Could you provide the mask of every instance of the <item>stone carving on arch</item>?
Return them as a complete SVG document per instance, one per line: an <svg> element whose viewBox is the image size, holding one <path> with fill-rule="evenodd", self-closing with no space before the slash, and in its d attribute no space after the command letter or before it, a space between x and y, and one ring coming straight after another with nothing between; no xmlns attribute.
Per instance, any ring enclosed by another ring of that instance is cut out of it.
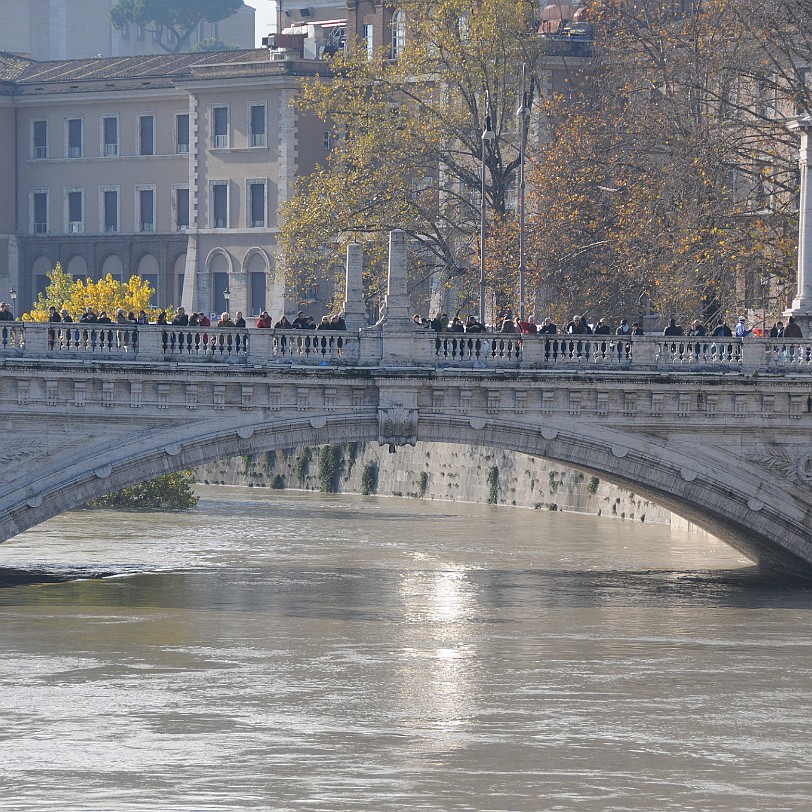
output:
<svg viewBox="0 0 812 812"><path fill-rule="evenodd" d="M789 480L808 486L812 486L812 446L800 445L770 445L762 452L753 451L748 456L751 461L764 466Z"/></svg>
<svg viewBox="0 0 812 812"><path fill-rule="evenodd" d="M379 410L379 436L378 441L379 445L402 446L408 445L415 446L417 441L417 433L418 411L405 406L400 403L393 403L391 408Z"/></svg>
<svg viewBox="0 0 812 812"><path fill-rule="evenodd" d="M223 256L226 261L228 273L232 274L236 272L234 265L235 265L233 257L224 249L220 247L215 247L208 254L205 261L205 267L207 272L212 272L215 261L218 256Z"/></svg>

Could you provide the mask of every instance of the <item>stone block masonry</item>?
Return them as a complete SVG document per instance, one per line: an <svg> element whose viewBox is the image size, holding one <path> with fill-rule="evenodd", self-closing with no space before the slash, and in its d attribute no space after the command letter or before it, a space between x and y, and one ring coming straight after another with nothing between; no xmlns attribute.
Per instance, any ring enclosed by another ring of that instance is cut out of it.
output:
<svg viewBox="0 0 812 812"><path fill-rule="evenodd" d="M377 495L456 502L491 503L491 472L496 469L496 504L523 508L584 513L615 519L647 523L703 532L687 521L632 491L620 488L589 474L544 459L497 449L428 442L400 448L393 454L376 444L348 443L337 447L342 461L337 491L347 493L363 493L363 471L371 464L377 469ZM199 467L195 472L196 482L203 484L318 491L322 488L319 473L319 449L291 449L227 459Z"/></svg>

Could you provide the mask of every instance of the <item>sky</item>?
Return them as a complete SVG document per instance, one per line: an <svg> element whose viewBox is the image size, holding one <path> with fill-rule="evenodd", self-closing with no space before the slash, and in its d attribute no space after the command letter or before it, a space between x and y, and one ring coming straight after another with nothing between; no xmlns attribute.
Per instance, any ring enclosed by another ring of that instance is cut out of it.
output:
<svg viewBox="0 0 812 812"><path fill-rule="evenodd" d="M262 37L267 35L271 29L271 23L274 17L275 3L270 0L243 0L246 4L253 7L257 10L256 17L256 45L260 45Z"/></svg>

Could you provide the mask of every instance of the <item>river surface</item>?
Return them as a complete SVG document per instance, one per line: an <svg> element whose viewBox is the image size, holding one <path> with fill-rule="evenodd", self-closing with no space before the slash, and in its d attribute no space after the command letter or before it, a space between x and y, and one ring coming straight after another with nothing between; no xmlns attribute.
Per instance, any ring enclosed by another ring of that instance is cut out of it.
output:
<svg viewBox="0 0 812 812"><path fill-rule="evenodd" d="M593 517L474 505L202 487L200 507L189 513L73 512L34 529L0 547L0 810L371 810L456 810L536 812L543 810L810 810L812 800L812 586L763 578L729 548L704 536Z"/></svg>

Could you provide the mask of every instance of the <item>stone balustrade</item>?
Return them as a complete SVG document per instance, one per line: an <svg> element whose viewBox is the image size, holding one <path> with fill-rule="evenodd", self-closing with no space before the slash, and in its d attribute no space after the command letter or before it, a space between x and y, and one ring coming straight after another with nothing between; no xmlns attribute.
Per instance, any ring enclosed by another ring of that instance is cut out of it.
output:
<svg viewBox="0 0 812 812"><path fill-rule="evenodd" d="M428 366L448 368L565 369L665 370L687 372L735 372L812 373L812 340L759 338L667 337L656 335L626 337L586 335L523 336L495 333L439 333L409 329L399 331L377 326L354 331L313 331L243 328L66 324L10 322L0 328L0 359L104 360L149 362L234 363L258 366L277 363L325 366Z"/></svg>

